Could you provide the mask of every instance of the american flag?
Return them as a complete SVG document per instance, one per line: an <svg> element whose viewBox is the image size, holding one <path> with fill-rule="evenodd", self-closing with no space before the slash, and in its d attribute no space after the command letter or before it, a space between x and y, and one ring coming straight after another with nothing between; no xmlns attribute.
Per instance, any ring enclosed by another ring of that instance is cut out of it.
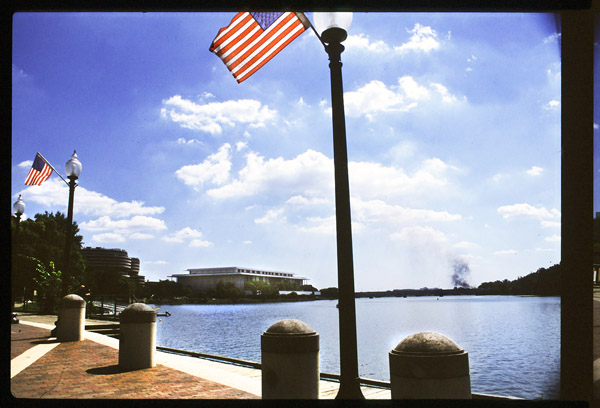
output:
<svg viewBox="0 0 600 408"><path fill-rule="evenodd" d="M32 167L29 172L25 181L25 185L41 185L44 181L48 179L52 173L52 168L46 162L41 155L37 153L33 163Z"/></svg>
<svg viewBox="0 0 600 408"><path fill-rule="evenodd" d="M210 50L221 58L239 84L249 77L310 26L309 22L302 13L286 12L239 12L227 27L221 28L212 43Z"/></svg>

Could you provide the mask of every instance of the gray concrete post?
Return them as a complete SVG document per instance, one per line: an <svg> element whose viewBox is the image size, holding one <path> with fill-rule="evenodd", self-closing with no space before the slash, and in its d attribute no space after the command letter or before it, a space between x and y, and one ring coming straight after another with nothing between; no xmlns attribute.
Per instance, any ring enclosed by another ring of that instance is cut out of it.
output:
<svg viewBox="0 0 600 408"><path fill-rule="evenodd" d="M278 322L269 327L261 336L262 399L318 399L320 374L319 367L319 334L304 322L294 319L286 319Z"/></svg>
<svg viewBox="0 0 600 408"><path fill-rule="evenodd" d="M468 353L457 345L454 341L440 334L432 332L420 332L407 337L398 344L389 354L391 394L392 399L472 399L471 391Z"/></svg>
<svg viewBox="0 0 600 408"><path fill-rule="evenodd" d="M135 303L130 305L121 312L120 317L119 352L119 368L126 370L133 370L155 367L156 331L156 311L148 305L141 303Z"/></svg>
<svg viewBox="0 0 600 408"><path fill-rule="evenodd" d="M84 339L85 323L85 301L79 296L75 294L69 294L62 298L59 302L58 318L56 330L57 338L58 342L76 341L80 341Z"/></svg>

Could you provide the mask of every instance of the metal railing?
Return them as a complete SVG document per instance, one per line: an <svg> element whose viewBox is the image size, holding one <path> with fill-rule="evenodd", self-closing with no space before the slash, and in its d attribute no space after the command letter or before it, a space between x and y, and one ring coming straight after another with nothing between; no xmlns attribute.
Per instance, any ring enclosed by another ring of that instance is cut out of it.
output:
<svg viewBox="0 0 600 408"><path fill-rule="evenodd" d="M86 308L86 313L88 318L98 318L102 319L106 318L114 320L117 320L119 315L130 303L130 299L126 296L98 295L87 299L87 304L93 306Z"/></svg>

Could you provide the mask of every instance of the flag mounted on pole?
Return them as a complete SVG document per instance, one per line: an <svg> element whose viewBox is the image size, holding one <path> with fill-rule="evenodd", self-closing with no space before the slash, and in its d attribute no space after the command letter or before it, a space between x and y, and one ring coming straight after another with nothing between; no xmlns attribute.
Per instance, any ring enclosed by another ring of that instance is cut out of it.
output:
<svg viewBox="0 0 600 408"><path fill-rule="evenodd" d="M310 23L302 13L288 12L238 12L227 27L221 28L211 45L210 51L215 53L223 61L239 84L248 78L309 27Z"/></svg>
<svg viewBox="0 0 600 408"><path fill-rule="evenodd" d="M25 181L25 185L41 185L44 181L48 179L52 173L53 169L39 153L37 153L32 166L27 176Z"/></svg>

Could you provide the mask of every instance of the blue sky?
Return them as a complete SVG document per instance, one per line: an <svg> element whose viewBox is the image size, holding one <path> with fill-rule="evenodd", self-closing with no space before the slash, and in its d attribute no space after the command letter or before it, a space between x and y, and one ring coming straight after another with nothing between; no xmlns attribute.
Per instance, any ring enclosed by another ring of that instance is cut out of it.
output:
<svg viewBox="0 0 600 408"><path fill-rule="evenodd" d="M68 187L55 174L41 186L24 186L23 181L38 150L64 175L64 164L75 148L83 167L75 195L74 219L79 224L85 245L124 249L141 260L141 274L154 281L196 267L238 266L290 272L309 277L317 288L337 286L330 92L328 58L319 41L309 29L245 82L238 85L222 62L207 49L220 28L227 25L235 13L16 13L13 18L12 103L12 199L23 196L27 218L44 211L67 211ZM342 54L353 232L355 283L357 291L451 286L452 263L456 258L469 264L471 285L498 279L512 279L560 262L560 51L553 14L436 13L355 13Z"/></svg>

